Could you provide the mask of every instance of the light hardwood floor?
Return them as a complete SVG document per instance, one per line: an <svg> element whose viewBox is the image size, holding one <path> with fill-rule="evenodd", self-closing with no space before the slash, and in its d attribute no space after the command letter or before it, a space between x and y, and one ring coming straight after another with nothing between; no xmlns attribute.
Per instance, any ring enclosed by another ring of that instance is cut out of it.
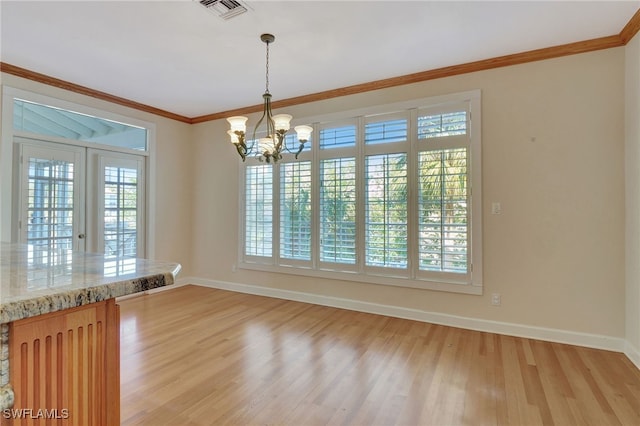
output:
<svg viewBox="0 0 640 426"><path fill-rule="evenodd" d="M187 286L121 301L121 420L123 425L274 425L395 425L640 425L640 372L623 354L475 331L194 286Z"/></svg>

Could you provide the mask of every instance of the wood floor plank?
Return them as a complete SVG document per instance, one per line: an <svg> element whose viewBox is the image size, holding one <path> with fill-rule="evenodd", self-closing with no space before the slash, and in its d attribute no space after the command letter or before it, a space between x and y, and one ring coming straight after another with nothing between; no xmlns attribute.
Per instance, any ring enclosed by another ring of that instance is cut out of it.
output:
<svg viewBox="0 0 640 426"><path fill-rule="evenodd" d="M121 301L121 420L123 425L252 425L257 424L312 425L640 425L640 372L623 354L444 326L195 286L182 287Z"/></svg>

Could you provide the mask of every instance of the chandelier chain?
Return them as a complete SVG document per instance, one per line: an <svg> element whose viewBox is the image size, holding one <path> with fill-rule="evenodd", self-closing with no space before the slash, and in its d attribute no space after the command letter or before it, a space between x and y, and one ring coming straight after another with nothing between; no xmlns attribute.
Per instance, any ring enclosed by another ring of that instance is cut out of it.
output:
<svg viewBox="0 0 640 426"><path fill-rule="evenodd" d="M269 44L271 43L267 42L266 43L266 84L265 93L269 93Z"/></svg>

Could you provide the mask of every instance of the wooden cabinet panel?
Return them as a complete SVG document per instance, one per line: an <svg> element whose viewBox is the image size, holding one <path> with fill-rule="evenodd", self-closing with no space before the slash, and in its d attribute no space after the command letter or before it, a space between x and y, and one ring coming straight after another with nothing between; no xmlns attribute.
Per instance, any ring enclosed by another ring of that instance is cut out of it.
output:
<svg viewBox="0 0 640 426"><path fill-rule="evenodd" d="M114 299L14 322L10 324L9 349L10 380L15 394L13 425L47 424L64 425L119 425L119 308Z"/></svg>

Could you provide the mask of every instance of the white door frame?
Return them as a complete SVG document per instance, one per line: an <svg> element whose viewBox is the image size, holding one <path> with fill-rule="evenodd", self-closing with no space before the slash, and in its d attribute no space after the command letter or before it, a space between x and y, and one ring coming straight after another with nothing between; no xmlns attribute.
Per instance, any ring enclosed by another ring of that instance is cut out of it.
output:
<svg viewBox="0 0 640 426"><path fill-rule="evenodd" d="M15 190L19 178L18 167L18 153L14 143L14 137L24 137L47 141L59 142L87 147L94 145L78 141L54 138L17 131L13 128L14 107L14 99L20 99L121 122L147 129L147 152L134 152L145 156L146 181L145 196L146 225L145 234L146 257L155 258L155 219L156 189L155 185L156 177L156 127L155 123L84 105L10 86L2 85L2 99L0 137L0 241L13 242L17 241L16 223L18 195ZM57 96L66 97L68 92L60 89ZM86 96L85 101L90 104L94 100ZM129 152L131 150L119 149L113 151Z"/></svg>

